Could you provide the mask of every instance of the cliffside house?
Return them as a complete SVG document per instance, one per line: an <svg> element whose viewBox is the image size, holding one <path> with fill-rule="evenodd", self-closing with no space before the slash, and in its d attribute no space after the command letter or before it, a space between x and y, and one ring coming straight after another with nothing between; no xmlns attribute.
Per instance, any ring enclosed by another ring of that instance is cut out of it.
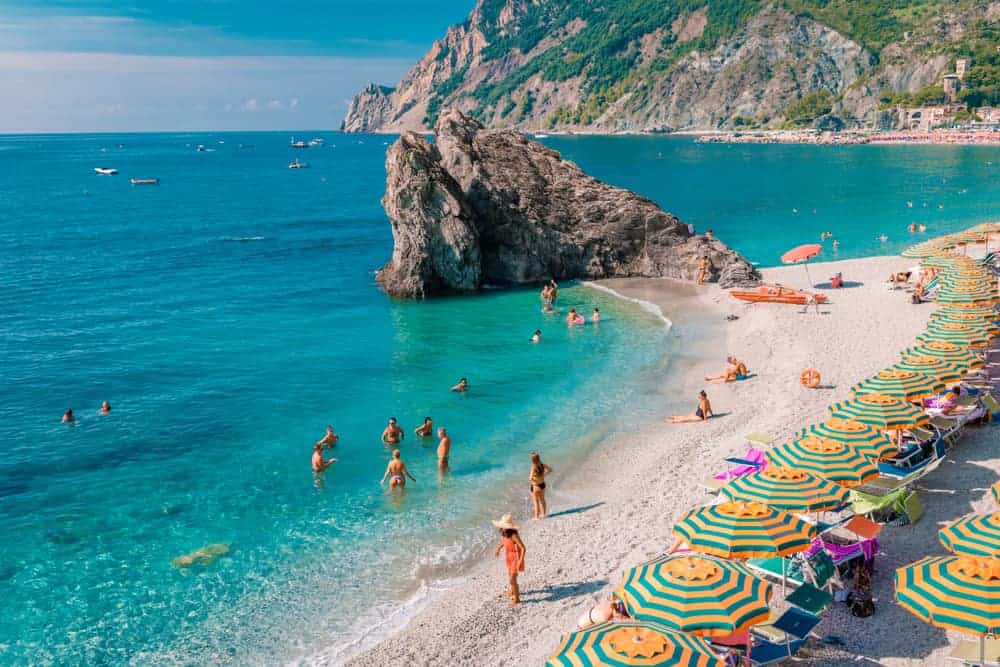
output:
<svg viewBox="0 0 1000 667"><path fill-rule="evenodd" d="M943 77L943 88L949 102L956 102L958 98L958 94L960 87L960 78L958 74L948 74Z"/></svg>
<svg viewBox="0 0 1000 667"><path fill-rule="evenodd" d="M967 110L967 105L963 103L952 103L943 105L915 108L908 108L900 106L896 108L898 127L907 130L923 132L927 132L951 118L958 112Z"/></svg>

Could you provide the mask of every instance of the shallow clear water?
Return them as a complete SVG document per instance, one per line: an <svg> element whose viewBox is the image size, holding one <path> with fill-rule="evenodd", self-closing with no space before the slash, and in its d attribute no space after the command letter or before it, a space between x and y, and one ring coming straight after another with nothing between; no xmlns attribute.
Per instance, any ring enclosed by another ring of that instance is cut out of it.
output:
<svg viewBox="0 0 1000 667"><path fill-rule="evenodd" d="M601 307L605 322L572 330L541 312L535 291L509 291L415 303L394 303L375 288L372 273L390 255L391 237L378 201L383 189L385 138L327 136L328 146L294 153L285 134L0 137L0 546L0 663L274 663L347 640L351 616L408 593L484 548L490 517L514 498L522 512L527 453L536 448L556 463L618 429L649 420L660 411L656 392L634 393L634 385L655 383L669 347L663 322L634 305L577 285L561 290L560 306ZM767 265L784 249L832 228L843 241L840 257L897 251L911 217L938 232L994 216L997 149L757 147L698 146L674 138L554 138L547 142L596 175L639 191ZM401 498L378 486L388 455L377 436L391 415L410 433L401 449L417 480ZM415 441L412 430L428 414L454 437L451 475L437 476L433 443ZM337 463L317 489L309 467L311 446L329 422L342 434ZM170 560L209 544L228 544L230 552L209 565L175 569ZM447 390L461 376L469 376L474 389L465 397ZM130 176L160 176L159 187L131 187ZM58 423L64 409L73 407L80 422L73 428ZM119 177L96 176L94 166L116 166ZM294 171L285 167L296 154L312 168ZM115 408L108 418L95 414L104 398ZM526 342L536 326L544 332L541 346ZM871 241L882 230L893 238L886 246Z"/></svg>

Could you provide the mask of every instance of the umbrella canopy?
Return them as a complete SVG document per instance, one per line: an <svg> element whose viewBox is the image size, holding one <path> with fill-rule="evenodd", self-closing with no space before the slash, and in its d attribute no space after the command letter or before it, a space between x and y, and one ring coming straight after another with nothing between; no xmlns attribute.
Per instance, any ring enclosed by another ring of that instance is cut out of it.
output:
<svg viewBox="0 0 1000 667"><path fill-rule="evenodd" d="M872 480L879 476L878 470L872 460L847 443L828 440L814 436L808 436L789 443L777 446L766 452L765 457L769 465L795 468L807 471L843 486L857 486Z"/></svg>
<svg viewBox="0 0 1000 667"><path fill-rule="evenodd" d="M725 558L743 559L757 557L783 556L805 550L809 547L815 534L815 527L792 514L776 510L759 503L749 503L730 501L715 505L698 507L689 510L673 527L674 534L696 551Z"/></svg>
<svg viewBox="0 0 1000 667"><path fill-rule="evenodd" d="M979 312L966 312L962 313L954 312L936 312L931 314L931 321L956 324L968 324L988 328L997 326L997 319L995 314L991 316L978 313Z"/></svg>
<svg viewBox="0 0 1000 667"><path fill-rule="evenodd" d="M938 358L927 356L905 356L900 363L895 364L892 368L918 372L936 379L943 383L957 382L963 378L965 374L957 365Z"/></svg>
<svg viewBox="0 0 1000 667"><path fill-rule="evenodd" d="M959 365L960 370L963 366L970 368L980 368L985 364L980 354L969 347L945 341L934 341L929 343L918 345L903 351L903 356L925 356L938 358Z"/></svg>
<svg viewBox="0 0 1000 667"><path fill-rule="evenodd" d="M916 371L894 368L881 371L876 375L855 385L852 389L855 395L878 394L900 398L907 401L916 401L935 394L939 392L945 388L945 383L931 376Z"/></svg>
<svg viewBox="0 0 1000 667"><path fill-rule="evenodd" d="M996 502L1000 505L1000 480L999 482L994 483L991 489L993 495Z"/></svg>
<svg viewBox="0 0 1000 667"><path fill-rule="evenodd" d="M741 632L768 619L772 585L757 578L742 564L700 555L687 556L662 557L626 571L615 595L624 602L630 616L637 620L657 622L672 629L700 636L724 636Z"/></svg>
<svg viewBox="0 0 1000 667"><path fill-rule="evenodd" d="M935 626L978 635L995 634L1000 631L1000 560L960 556L945 557L928 557L897 570L895 576L896 597L902 607Z"/></svg>
<svg viewBox="0 0 1000 667"><path fill-rule="evenodd" d="M902 256L910 258L931 258L940 254L945 244L938 239L933 239L909 247L901 253Z"/></svg>
<svg viewBox="0 0 1000 667"><path fill-rule="evenodd" d="M893 397L875 394L858 396L851 400L836 403L828 408L834 417L845 419L851 419L883 429L903 429L927 425L930 420L928 415L915 405Z"/></svg>
<svg viewBox="0 0 1000 667"><path fill-rule="evenodd" d="M958 306L950 304L941 304L931 315L932 318L940 317L948 315L977 316L988 322L995 321L1000 318L1000 312L991 306L975 307Z"/></svg>
<svg viewBox="0 0 1000 667"><path fill-rule="evenodd" d="M955 521L939 531L939 539L944 546L955 554L1000 558L1000 512L984 515L971 515Z"/></svg>
<svg viewBox="0 0 1000 667"><path fill-rule="evenodd" d="M918 343L926 343L936 341L942 341L975 347L987 345L995 336L985 331L971 327L967 325L942 323L938 326L929 325L926 331L915 338Z"/></svg>
<svg viewBox="0 0 1000 667"><path fill-rule="evenodd" d="M585 630L570 633L564 637L558 649L546 662L547 667L627 667L632 666L685 667L725 667L725 663L703 639L687 634L672 631L656 623L630 621L601 623Z"/></svg>
<svg viewBox="0 0 1000 667"><path fill-rule="evenodd" d="M848 489L827 479L812 475L802 470L777 466L768 466L761 471L737 477L721 488L721 492L733 500L762 503L776 509L794 512L817 512L829 510L842 506L848 501L849 493Z"/></svg>
<svg viewBox="0 0 1000 667"><path fill-rule="evenodd" d="M996 295L946 291L942 289L935 298L935 301L939 303L962 304L969 304L973 306L978 306L995 303L997 299Z"/></svg>
<svg viewBox="0 0 1000 667"><path fill-rule="evenodd" d="M851 420L840 419L831 417L827 421L809 426L798 433L795 438L800 439L810 435L850 445L869 458L877 459L895 450L895 446L883 431L870 425Z"/></svg>
<svg viewBox="0 0 1000 667"><path fill-rule="evenodd" d="M819 244L808 244L799 246L788 251L781 256L781 262L788 264L801 263L817 256L822 252L823 246Z"/></svg>

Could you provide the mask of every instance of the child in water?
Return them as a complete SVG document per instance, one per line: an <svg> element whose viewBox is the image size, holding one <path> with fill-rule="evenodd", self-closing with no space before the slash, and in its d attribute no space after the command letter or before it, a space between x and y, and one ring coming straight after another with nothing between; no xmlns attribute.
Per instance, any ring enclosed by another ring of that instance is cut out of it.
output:
<svg viewBox="0 0 1000 667"><path fill-rule="evenodd" d="M538 329L536 329L529 342L536 343L540 342L541 336L541 331Z"/></svg>
<svg viewBox="0 0 1000 667"><path fill-rule="evenodd" d="M600 313L599 308L595 307L592 314L591 321L596 324L600 322Z"/></svg>

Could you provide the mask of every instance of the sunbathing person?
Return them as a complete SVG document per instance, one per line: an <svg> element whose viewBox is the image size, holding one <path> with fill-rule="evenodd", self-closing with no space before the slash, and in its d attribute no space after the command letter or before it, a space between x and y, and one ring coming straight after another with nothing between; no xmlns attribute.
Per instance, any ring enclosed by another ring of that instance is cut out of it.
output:
<svg viewBox="0 0 1000 667"><path fill-rule="evenodd" d="M705 376L705 381L717 381L732 382L746 379L749 375L745 363L730 355L727 359L728 366L723 374L712 376Z"/></svg>
<svg viewBox="0 0 1000 667"><path fill-rule="evenodd" d="M610 601L605 603L596 605L578 619L578 626L581 630L586 629L598 624L610 621L623 621L631 619L624 604L612 594Z"/></svg>
<svg viewBox="0 0 1000 667"><path fill-rule="evenodd" d="M704 421L713 416L711 405L704 390L699 392L699 402L695 413L687 415L672 416L667 419L668 423L688 423Z"/></svg>

